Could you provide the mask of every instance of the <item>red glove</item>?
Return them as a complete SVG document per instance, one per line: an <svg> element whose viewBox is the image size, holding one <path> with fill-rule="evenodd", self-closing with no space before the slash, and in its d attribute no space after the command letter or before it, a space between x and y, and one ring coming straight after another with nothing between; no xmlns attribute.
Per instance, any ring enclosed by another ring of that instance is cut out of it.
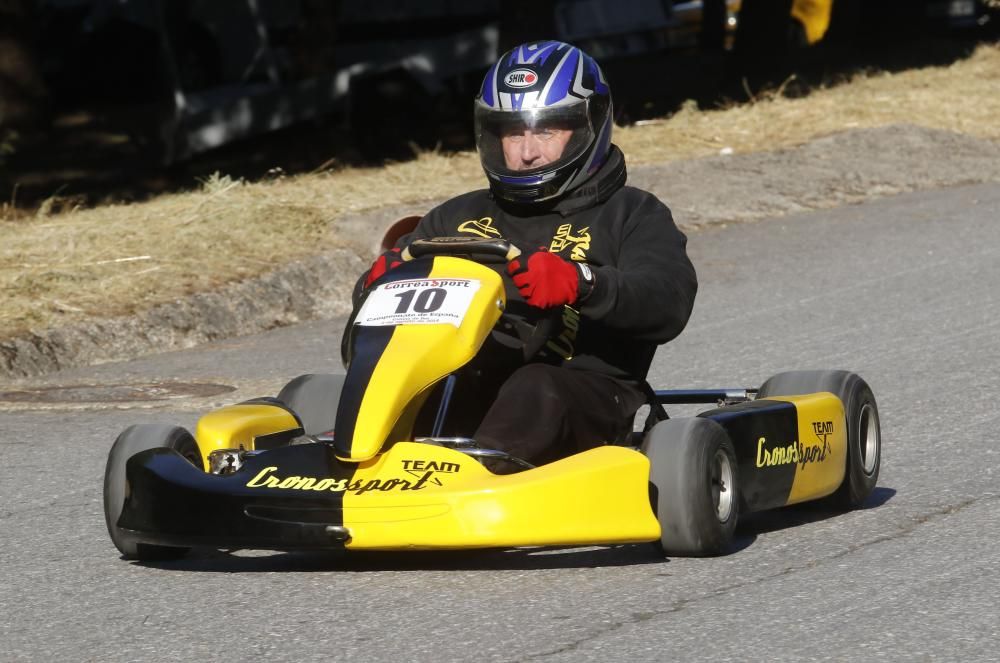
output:
<svg viewBox="0 0 1000 663"><path fill-rule="evenodd" d="M364 284L364 288L368 288L388 271L403 264L401 257L401 249L394 248L381 254L374 262L368 273Z"/></svg>
<svg viewBox="0 0 1000 663"><path fill-rule="evenodd" d="M537 250L522 251L521 255L509 262L507 270L521 294L529 305L541 308L550 308L584 301L594 288L594 274L586 264L569 261L541 247Z"/></svg>

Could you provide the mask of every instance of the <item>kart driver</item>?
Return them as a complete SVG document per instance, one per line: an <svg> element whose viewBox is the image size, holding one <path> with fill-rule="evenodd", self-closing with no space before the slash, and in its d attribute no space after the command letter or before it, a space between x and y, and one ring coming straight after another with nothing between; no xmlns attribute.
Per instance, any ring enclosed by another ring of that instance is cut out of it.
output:
<svg viewBox="0 0 1000 663"><path fill-rule="evenodd" d="M691 313L697 289L696 273L686 254L686 237L677 229L669 209L652 194L626 185L624 154L612 142L612 102L609 87L597 62L575 46L555 41L524 44L503 55L488 71L474 105L476 144L490 187L458 196L431 210L412 232L376 260L359 282L358 295L400 263L400 249L415 239L448 236L507 239L523 252L507 264L491 265L503 278L508 299L507 314L534 323L547 319L555 322L540 352L529 358L513 345L499 324L470 366L464 368L449 411L447 435L472 435L480 446L499 450L538 464L603 444L628 439L636 410L649 400L645 379L657 345L673 339L682 331Z"/></svg>

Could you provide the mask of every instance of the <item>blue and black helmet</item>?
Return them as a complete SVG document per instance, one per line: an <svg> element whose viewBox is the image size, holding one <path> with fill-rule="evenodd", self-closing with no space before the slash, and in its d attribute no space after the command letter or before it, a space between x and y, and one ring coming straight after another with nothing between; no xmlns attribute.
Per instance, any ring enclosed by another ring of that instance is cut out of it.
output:
<svg viewBox="0 0 1000 663"><path fill-rule="evenodd" d="M522 45L506 53L488 71L475 102L475 131L477 148L492 191L499 198L520 203L533 203L557 198L578 186L592 176L604 162L609 152L612 129L612 101L609 87L597 62L577 47L561 42L545 41ZM545 134L554 129L565 139L567 130L571 132L560 157L537 167L524 163L510 163L504 152L505 136L509 150L510 137L530 132Z"/></svg>

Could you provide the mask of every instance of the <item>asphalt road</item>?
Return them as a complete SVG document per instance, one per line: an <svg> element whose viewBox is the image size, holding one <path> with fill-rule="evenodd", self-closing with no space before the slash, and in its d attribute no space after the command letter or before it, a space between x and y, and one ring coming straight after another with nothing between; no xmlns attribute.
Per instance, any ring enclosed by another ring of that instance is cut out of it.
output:
<svg viewBox="0 0 1000 663"><path fill-rule="evenodd" d="M165 378L232 385L238 390L217 396L103 404L0 404L0 660L608 660L1000 660L1000 550L1000 508L997 392L1000 388L1000 186L987 185L912 194L862 205L700 232L689 243L702 285L694 317L684 335L658 353L652 381L660 387L753 386L779 370L828 367L853 369L867 378L880 402L884 448L880 484L865 509L843 515L799 508L749 518L739 527L737 552L717 559L660 559L649 546L352 556L264 553L205 553L180 562L144 566L120 560L105 532L101 508L101 479L107 451L121 428L139 421L194 423L198 412L218 403L274 392L287 376L335 368L340 322L317 323L181 352L69 372L7 387L133 383Z"/></svg>

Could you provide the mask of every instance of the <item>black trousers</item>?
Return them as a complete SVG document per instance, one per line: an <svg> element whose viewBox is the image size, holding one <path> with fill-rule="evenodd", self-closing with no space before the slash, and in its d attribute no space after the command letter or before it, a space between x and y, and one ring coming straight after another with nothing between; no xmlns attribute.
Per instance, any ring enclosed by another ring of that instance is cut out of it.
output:
<svg viewBox="0 0 1000 663"><path fill-rule="evenodd" d="M481 379L473 383L460 381L449 410L447 433L467 436L475 429L473 436L482 447L501 450L535 464L544 463L601 445L623 440L630 434L635 413L646 401L646 396L637 386L602 374L535 363L522 366L503 380Z"/></svg>

